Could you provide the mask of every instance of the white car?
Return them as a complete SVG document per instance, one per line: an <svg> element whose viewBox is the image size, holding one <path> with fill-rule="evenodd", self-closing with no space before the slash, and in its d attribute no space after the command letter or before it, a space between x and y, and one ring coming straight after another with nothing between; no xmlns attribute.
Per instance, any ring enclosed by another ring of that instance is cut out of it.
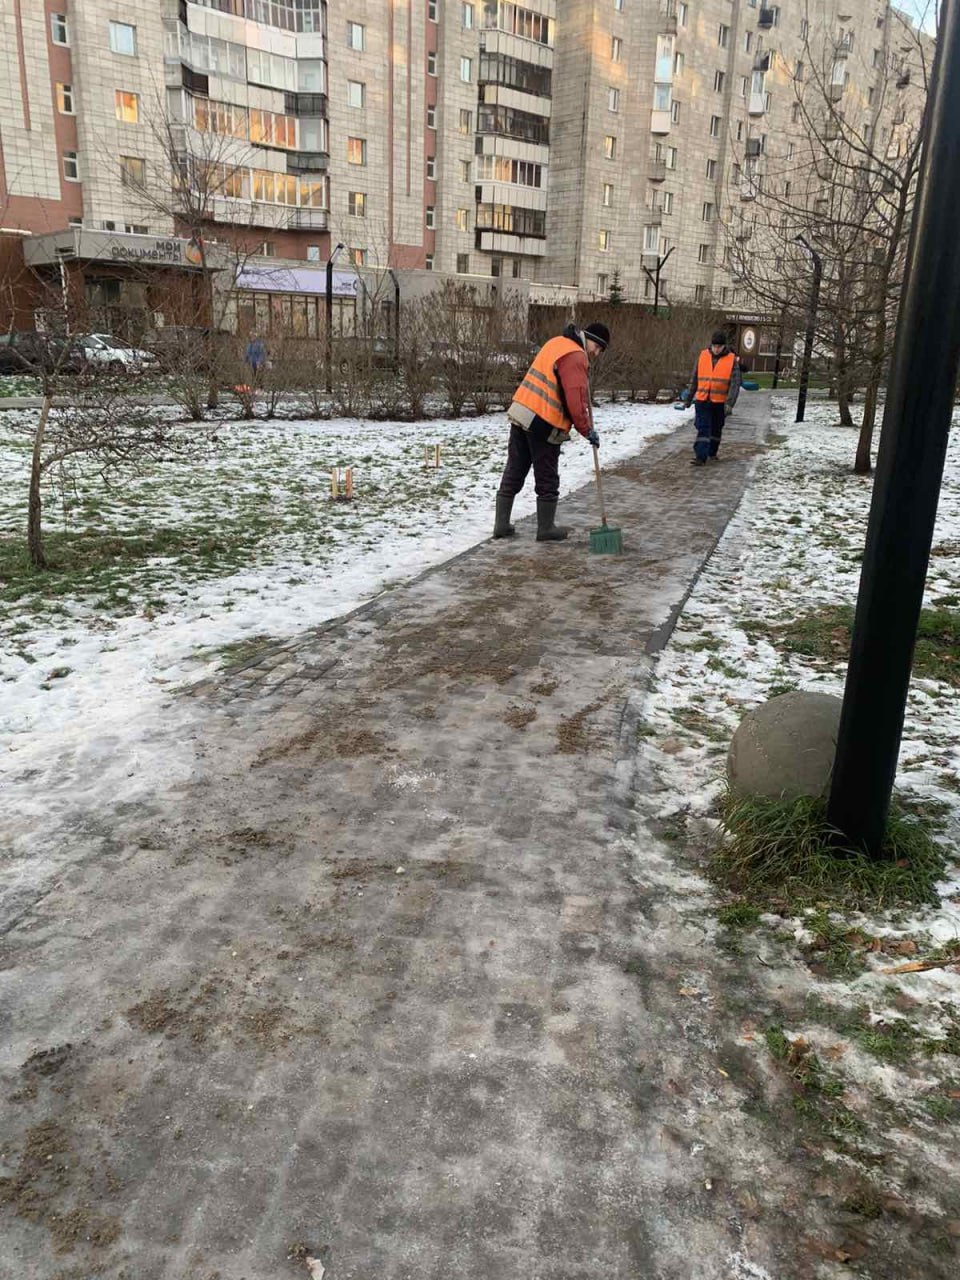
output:
<svg viewBox="0 0 960 1280"><path fill-rule="evenodd" d="M79 336L74 339L74 346L84 363L107 368L119 372L126 370L140 371L155 365L158 359L152 352L131 346L109 335L103 334L88 334Z"/></svg>

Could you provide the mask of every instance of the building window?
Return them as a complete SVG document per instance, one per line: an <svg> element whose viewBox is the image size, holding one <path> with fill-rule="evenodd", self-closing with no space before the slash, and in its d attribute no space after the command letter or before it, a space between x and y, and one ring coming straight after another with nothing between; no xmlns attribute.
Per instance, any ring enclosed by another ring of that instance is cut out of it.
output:
<svg viewBox="0 0 960 1280"><path fill-rule="evenodd" d="M702 304L706 299L706 286L703 284L699 284L695 286L694 295L695 301Z"/></svg>
<svg viewBox="0 0 960 1280"><path fill-rule="evenodd" d="M804 79L805 69L803 60L798 60L795 71L795 80L801 83Z"/></svg>
<svg viewBox="0 0 960 1280"><path fill-rule="evenodd" d="M688 4L681 0L678 6L677 12L678 22L678 26L685 28L688 23Z"/></svg>
<svg viewBox="0 0 960 1280"><path fill-rule="evenodd" d="M458 208L455 212L454 220L456 229L462 231L469 231L468 210L464 208Z"/></svg>
<svg viewBox="0 0 960 1280"><path fill-rule="evenodd" d="M428 0L427 9L427 15L429 20L435 23L439 21L438 12L438 0Z"/></svg>
<svg viewBox="0 0 960 1280"><path fill-rule="evenodd" d="M621 61L622 57L622 38L613 36L611 39L610 57L612 62L617 63Z"/></svg>
<svg viewBox="0 0 960 1280"><path fill-rule="evenodd" d="M434 271L434 255L429 254L425 256L425 269L429 271Z"/></svg>
<svg viewBox="0 0 960 1280"><path fill-rule="evenodd" d="M622 12L624 7L624 0L613 0L613 6L615 11Z"/></svg>
<svg viewBox="0 0 960 1280"><path fill-rule="evenodd" d="M739 142L743 140L744 132L744 123L742 120L737 122L736 129L736 140Z"/></svg>
<svg viewBox="0 0 960 1280"><path fill-rule="evenodd" d="M354 165L366 165L366 139L355 137L347 137L347 163Z"/></svg>
<svg viewBox="0 0 960 1280"><path fill-rule="evenodd" d="M428 105L426 108L426 127L435 130L437 126L436 123L436 105Z"/></svg>
<svg viewBox="0 0 960 1280"><path fill-rule="evenodd" d="M619 103L620 93L618 88L610 87L608 90L608 110L612 112L618 112L619 108Z"/></svg>
<svg viewBox="0 0 960 1280"><path fill-rule="evenodd" d="M614 160L616 156L617 140L615 136L607 135L604 140L604 156L609 160Z"/></svg>
<svg viewBox="0 0 960 1280"><path fill-rule="evenodd" d="M74 151L65 151L62 156L63 174L66 181L80 181L78 157L78 153Z"/></svg>
<svg viewBox="0 0 960 1280"><path fill-rule="evenodd" d="M722 24L718 28L718 38L717 43L720 48L727 49L729 45L730 27Z"/></svg>
<svg viewBox="0 0 960 1280"><path fill-rule="evenodd" d="M704 202L702 209L702 221L706 222L710 222L714 220L715 207L713 203L709 202Z"/></svg>
<svg viewBox="0 0 960 1280"><path fill-rule="evenodd" d="M801 39L805 40L808 38L809 30L809 21L805 18L800 20L800 35Z"/></svg>
<svg viewBox="0 0 960 1280"><path fill-rule="evenodd" d="M431 230L435 229L435 206L429 204L425 209L425 228Z"/></svg>
<svg viewBox="0 0 960 1280"><path fill-rule="evenodd" d="M461 108L459 112L458 128L458 132L463 135L469 135L472 131L472 110Z"/></svg>
<svg viewBox="0 0 960 1280"><path fill-rule="evenodd" d="M365 217L366 209L366 193L362 192L348 192L348 211L351 216L358 217Z"/></svg>
<svg viewBox="0 0 960 1280"><path fill-rule="evenodd" d="M597 277L597 293L603 295L608 292L609 278L607 274L600 273Z"/></svg>
<svg viewBox="0 0 960 1280"><path fill-rule="evenodd" d="M140 224L125 224L124 229L125 233L130 234L145 235L149 234L149 226Z"/></svg>
<svg viewBox="0 0 960 1280"><path fill-rule="evenodd" d="M465 274L469 273L469 254L464 253L456 255L456 272L459 274Z"/></svg>
<svg viewBox="0 0 960 1280"><path fill-rule="evenodd" d="M708 181L716 181L717 163L715 159L708 159L706 162L706 177Z"/></svg>
<svg viewBox="0 0 960 1280"><path fill-rule="evenodd" d="M260 252L261 256L270 257L276 257L276 242L270 241L263 241L260 247Z"/></svg>
<svg viewBox="0 0 960 1280"><path fill-rule="evenodd" d="M438 73L437 68L437 53L432 51L427 53L427 72L429 76L436 77Z"/></svg>
<svg viewBox="0 0 960 1280"><path fill-rule="evenodd" d="M671 119L673 124L679 124L681 115L681 105L679 101L673 100L671 104Z"/></svg>
<svg viewBox="0 0 960 1280"><path fill-rule="evenodd" d="M117 120L126 123L139 123L139 94L120 90L115 90L115 112Z"/></svg>
<svg viewBox="0 0 960 1280"><path fill-rule="evenodd" d="M146 168L145 159L138 157L120 155L121 180L123 185L141 187L145 185L146 177Z"/></svg>
<svg viewBox="0 0 960 1280"><path fill-rule="evenodd" d="M668 146L665 152L665 159L666 167L671 170L676 170L678 159L678 149L673 146Z"/></svg>
<svg viewBox="0 0 960 1280"><path fill-rule="evenodd" d="M684 54L681 52L676 52L674 58L674 75L678 76L682 74L684 68L685 60Z"/></svg>
<svg viewBox="0 0 960 1280"><path fill-rule="evenodd" d="M660 244L660 228L656 226L645 226L644 231L643 253L648 254L659 254Z"/></svg>
<svg viewBox="0 0 960 1280"><path fill-rule="evenodd" d="M364 108L365 104L365 83L349 80L347 82L347 103L349 107L360 109Z"/></svg>
<svg viewBox="0 0 960 1280"><path fill-rule="evenodd" d="M801 118L801 103L794 103L791 112L791 120L793 124L799 123Z"/></svg>
<svg viewBox="0 0 960 1280"><path fill-rule="evenodd" d="M739 94L741 98L746 98L748 90L748 78L745 76L741 76L739 80Z"/></svg>
<svg viewBox="0 0 960 1280"><path fill-rule="evenodd" d="M710 248L710 244L701 243L698 248L698 262L702 264L709 262Z"/></svg>
<svg viewBox="0 0 960 1280"><path fill-rule="evenodd" d="M716 70L714 80L714 90L717 92L723 92L725 86L726 74L723 70Z"/></svg>
<svg viewBox="0 0 960 1280"><path fill-rule="evenodd" d="M436 165L435 156L431 155L426 158L426 179L432 181L436 179Z"/></svg>
<svg viewBox="0 0 960 1280"><path fill-rule="evenodd" d="M472 76L472 59L468 57L460 57L460 80L465 83L470 83Z"/></svg>
<svg viewBox="0 0 960 1280"><path fill-rule="evenodd" d="M462 24L463 29L470 30L474 28L475 24L475 11L473 3L465 3L461 4Z"/></svg>
<svg viewBox="0 0 960 1280"><path fill-rule="evenodd" d="M716 138L720 136L721 121L721 117L715 115L711 117L710 122L709 133L711 137Z"/></svg>
<svg viewBox="0 0 960 1280"><path fill-rule="evenodd" d="M56 92L58 111L62 114L75 114L74 108L73 93L72 85L58 82L56 86Z"/></svg>
<svg viewBox="0 0 960 1280"><path fill-rule="evenodd" d="M67 15L64 13L52 13L50 16L50 22L51 38L53 43L58 45L65 46L69 45L69 31Z"/></svg>
<svg viewBox="0 0 960 1280"><path fill-rule="evenodd" d="M306 260L310 262L321 262L321 247L317 245L308 245L306 249Z"/></svg>
<svg viewBox="0 0 960 1280"><path fill-rule="evenodd" d="M471 162L468 160L459 160L459 173L460 181L467 183L469 183L471 179Z"/></svg>
<svg viewBox="0 0 960 1280"><path fill-rule="evenodd" d="M614 185L609 183L604 183L602 190L602 203L604 207L612 207L614 195Z"/></svg>
<svg viewBox="0 0 960 1280"><path fill-rule="evenodd" d="M363 51L365 48L365 25L356 22L348 21L347 26L347 47L356 51Z"/></svg>
<svg viewBox="0 0 960 1280"><path fill-rule="evenodd" d="M670 84L654 84L654 110L661 111L666 111L670 109L672 90Z"/></svg>
<svg viewBox="0 0 960 1280"><path fill-rule="evenodd" d="M747 30L744 37L743 48L744 53L750 53L752 49L753 33Z"/></svg>
<svg viewBox="0 0 960 1280"><path fill-rule="evenodd" d="M671 192L664 192L661 197L661 207L663 214L672 215L674 208L674 194Z"/></svg>
<svg viewBox="0 0 960 1280"><path fill-rule="evenodd" d="M109 45L112 52L128 56L137 56L137 30L135 26L125 23L110 21L109 26Z"/></svg>
<svg viewBox="0 0 960 1280"><path fill-rule="evenodd" d="M609 251L610 245L610 230L600 230L598 236L598 246L600 251L604 252Z"/></svg>
<svg viewBox="0 0 960 1280"><path fill-rule="evenodd" d="M350 263L354 266L361 267L366 265L367 253L365 249L357 247L350 247L348 253Z"/></svg>

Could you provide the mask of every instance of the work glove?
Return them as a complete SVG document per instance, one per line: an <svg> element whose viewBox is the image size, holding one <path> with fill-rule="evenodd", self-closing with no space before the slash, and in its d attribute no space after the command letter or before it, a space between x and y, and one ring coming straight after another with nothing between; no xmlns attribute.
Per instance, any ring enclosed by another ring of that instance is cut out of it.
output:
<svg viewBox="0 0 960 1280"><path fill-rule="evenodd" d="M689 389L685 389L681 391L679 399L685 404L688 404L690 400L690 393Z"/></svg>
<svg viewBox="0 0 960 1280"><path fill-rule="evenodd" d="M594 447L599 448L600 444L600 438L598 433L595 428L591 428L586 438L589 444L590 444Z"/></svg>

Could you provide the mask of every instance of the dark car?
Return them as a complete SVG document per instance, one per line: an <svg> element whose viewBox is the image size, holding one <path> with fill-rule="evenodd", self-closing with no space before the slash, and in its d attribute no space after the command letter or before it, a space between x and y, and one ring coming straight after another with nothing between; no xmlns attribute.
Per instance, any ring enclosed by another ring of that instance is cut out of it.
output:
<svg viewBox="0 0 960 1280"><path fill-rule="evenodd" d="M144 333L139 345L156 357L160 369L168 373L212 373L215 365L222 356L224 343L231 336L213 333L210 329L202 326L167 325Z"/></svg>
<svg viewBox="0 0 960 1280"><path fill-rule="evenodd" d="M14 331L0 335L0 375L34 375L78 372L81 363L79 355L66 340L60 337L31 331Z"/></svg>

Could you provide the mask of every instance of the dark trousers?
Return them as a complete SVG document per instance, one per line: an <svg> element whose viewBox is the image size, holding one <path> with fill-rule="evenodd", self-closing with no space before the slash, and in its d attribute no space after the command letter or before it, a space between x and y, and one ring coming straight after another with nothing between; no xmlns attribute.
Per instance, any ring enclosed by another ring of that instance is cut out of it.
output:
<svg viewBox="0 0 960 1280"><path fill-rule="evenodd" d="M722 402L696 401L695 406L696 439L693 447L696 457L705 460L709 457L717 457L721 440L725 418L725 404Z"/></svg>
<svg viewBox="0 0 960 1280"><path fill-rule="evenodd" d="M559 459L561 446L548 443L547 438L551 430L547 424L536 419L528 432L511 423L507 460L498 491L500 496L513 497L520 492L532 465L534 471L535 491L539 500L556 502L559 498Z"/></svg>

